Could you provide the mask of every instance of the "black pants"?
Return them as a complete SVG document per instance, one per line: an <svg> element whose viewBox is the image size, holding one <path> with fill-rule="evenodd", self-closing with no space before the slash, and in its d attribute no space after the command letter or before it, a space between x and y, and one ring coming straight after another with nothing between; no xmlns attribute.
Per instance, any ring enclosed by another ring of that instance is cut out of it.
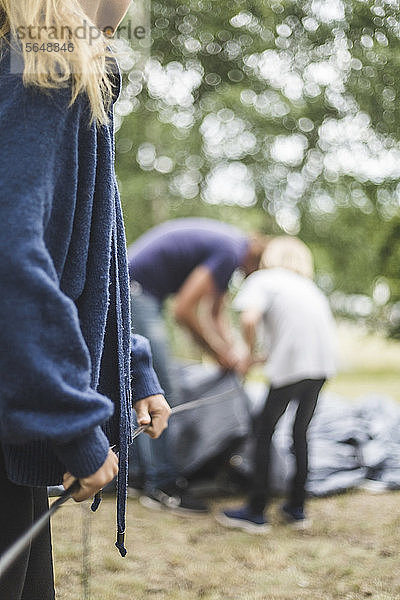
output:
<svg viewBox="0 0 400 600"><path fill-rule="evenodd" d="M286 410L290 401L296 399L298 404L293 430L293 438L296 463L296 471L291 483L289 501L292 506L303 506L305 498L305 487L308 471L308 461L307 430L315 409L320 391L326 379L313 380L307 379L293 384L278 388L271 387L264 407L255 427L256 442L254 458L254 475L249 496L249 508L256 513L262 513L269 499L270 450L273 433L279 420Z"/></svg>
<svg viewBox="0 0 400 600"><path fill-rule="evenodd" d="M55 600L54 587L50 527L48 526L31 544L22 554L15 564L10 568L0 580L0 600ZM33 488L15 485L8 480L5 472L3 455L0 448L0 555L44 512L48 509L47 489L43 488Z"/></svg>

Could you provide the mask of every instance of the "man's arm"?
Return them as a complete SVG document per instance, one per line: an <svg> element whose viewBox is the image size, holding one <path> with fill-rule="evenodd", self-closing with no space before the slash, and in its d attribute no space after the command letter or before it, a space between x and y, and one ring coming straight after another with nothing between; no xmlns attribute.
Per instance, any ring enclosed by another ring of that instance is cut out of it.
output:
<svg viewBox="0 0 400 600"><path fill-rule="evenodd" d="M215 330L213 329L214 319L210 319L208 323L201 323L198 312L201 301L207 298L212 300L220 294L216 288L211 271L206 266L200 265L193 270L179 291L175 298L174 311L174 315L177 321L189 330L197 343L206 351L217 360L218 363L225 368L232 369L237 361L236 355L232 350L230 344L215 334Z"/></svg>
<svg viewBox="0 0 400 600"><path fill-rule="evenodd" d="M211 325L216 332L219 336L227 345L232 346L233 341L229 324L226 311L226 293L220 293L215 295L212 302L210 313Z"/></svg>

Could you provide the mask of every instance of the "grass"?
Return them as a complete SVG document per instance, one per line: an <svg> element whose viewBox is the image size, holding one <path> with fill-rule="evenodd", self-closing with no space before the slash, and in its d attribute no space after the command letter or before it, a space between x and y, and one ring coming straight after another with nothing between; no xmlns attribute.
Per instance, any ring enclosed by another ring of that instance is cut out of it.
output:
<svg viewBox="0 0 400 600"><path fill-rule="evenodd" d="M105 498L97 513L91 513L88 502L80 506L70 501L53 517L53 528L57 600L89 600L82 579L85 560L90 559L90 600L366 600L400 600L400 571L398 567L400 516L398 492L388 492L378 495L355 491L337 496L309 500L308 511L314 523L310 531L295 532L280 522L278 515L279 500L274 500L269 512L273 527L269 536L255 536L223 528L214 520L214 514L223 507L236 505L242 498L211 499L211 515L189 519L147 510L134 499L129 499L127 514L127 539L128 555L122 559L115 547L115 499L110 497ZM352 400L369 393L389 395L400 401L400 346L342 325L340 329L342 369L328 385L330 390ZM88 547L88 557L82 558L82 546Z"/></svg>
<svg viewBox="0 0 400 600"><path fill-rule="evenodd" d="M349 400L353 400L370 395L376 395L390 397L400 402L400 360L398 372L391 370L382 370L374 371L359 369L361 370L349 373L340 373L325 385L324 390L335 393Z"/></svg>
<svg viewBox="0 0 400 600"><path fill-rule="evenodd" d="M370 394L376 394L388 396L400 401L400 342L386 339L380 336L367 334L363 329L349 323L339 323L338 332L339 366L338 375L327 384L326 389L339 394L346 398L353 399Z"/></svg>
<svg viewBox="0 0 400 600"><path fill-rule="evenodd" d="M400 598L400 574L398 567L399 525L398 494L394 492L374 496L359 491L339 496L309 501L309 513L313 520L312 530L297 533L281 523L277 515L277 500L271 507L272 533L266 536L252 536L247 533L224 529L216 523L212 515L187 519L167 513L152 512L144 508L135 500L129 498L127 538L128 554L123 560L114 546L114 498L106 498L96 514L91 514L87 504L84 508L71 503L62 508L53 521L53 527L58 600L83 598L80 578L82 555L82 522L91 521L90 559L91 563L91 600L199 600L359 600L367 598L374 600L394 600ZM219 500L212 500L212 512L237 504L240 499Z"/></svg>

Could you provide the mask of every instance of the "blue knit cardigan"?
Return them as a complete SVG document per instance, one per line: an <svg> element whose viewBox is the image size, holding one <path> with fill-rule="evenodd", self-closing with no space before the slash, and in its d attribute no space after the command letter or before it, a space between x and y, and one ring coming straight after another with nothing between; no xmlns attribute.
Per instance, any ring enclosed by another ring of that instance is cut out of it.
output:
<svg viewBox="0 0 400 600"><path fill-rule="evenodd" d="M0 72L0 129L1 133L0 190L0 437L9 479L18 484L40 486L60 484L64 472L69 471L80 478L96 471L104 462L110 445L116 444L119 451L118 546L123 555L127 470L127 452L132 430L130 379L130 349L133 348L134 400L162 391L152 368L147 340L130 334L129 284L123 221L114 167L113 109L109 111L110 123L97 129L95 123L89 127L89 103L86 95L81 95L69 109L70 88L54 90L48 93L23 85L21 75L11 73L8 46L1 47ZM111 65L115 86L114 103L120 93L120 73L116 63Z"/></svg>

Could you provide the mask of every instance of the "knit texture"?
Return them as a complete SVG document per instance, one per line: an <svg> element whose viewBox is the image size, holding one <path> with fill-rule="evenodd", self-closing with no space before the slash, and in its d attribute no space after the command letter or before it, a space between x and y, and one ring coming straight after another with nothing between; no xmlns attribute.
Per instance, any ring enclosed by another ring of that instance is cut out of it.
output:
<svg viewBox="0 0 400 600"><path fill-rule="evenodd" d="M33 486L57 485L67 470L79 477L90 475L104 463L110 443L119 449L120 468L117 518L119 534L124 531L128 449L132 428L130 377L130 351L131 347L129 285L123 221L114 168L113 111L109 112L110 124L99 127L89 125L89 106L87 96L82 94L69 109L70 88L45 91L23 87L21 75L9 73L9 53L4 45L0 65L0 127L2 134L0 169L0 378L0 435L8 476L15 483ZM144 360L136 362L135 378L151 388L155 375ZM120 74L116 63L112 65L116 87L114 102L120 91Z"/></svg>
<svg viewBox="0 0 400 600"><path fill-rule="evenodd" d="M164 394L164 390L162 389L157 376L153 368L153 364L150 343L147 339L140 335L131 335L131 367L132 381L133 401L135 402L155 394ZM145 377L141 376L144 370L147 376Z"/></svg>

